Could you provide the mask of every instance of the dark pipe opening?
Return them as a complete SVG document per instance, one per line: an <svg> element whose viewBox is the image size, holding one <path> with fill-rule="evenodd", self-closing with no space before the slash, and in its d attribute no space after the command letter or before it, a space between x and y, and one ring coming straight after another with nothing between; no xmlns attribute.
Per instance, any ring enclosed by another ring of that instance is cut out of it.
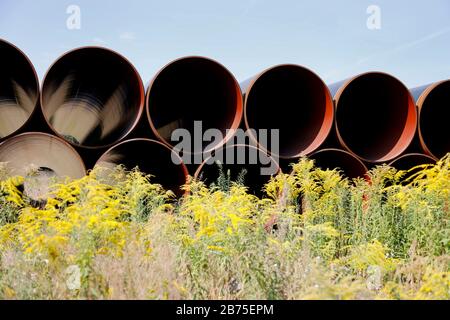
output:
<svg viewBox="0 0 450 320"><path fill-rule="evenodd" d="M228 182L239 182L248 188L249 192L258 196L264 195L263 189L264 185L269 181L270 177L274 175L280 171L278 163L264 151L255 147L246 145L232 145L215 151L213 157L208 157L198 168L195 174L195 178L204 181L207 185L216 184L220 184L219 179L220 175L223 183L228 184ZM262 168L271 168L269 174L262 174ZM214 159L217 161L212 161Z"/></svg>
<svg viewBox="0 0 450 320"><path fill-rule="evenodd" d="M415 167L423 165L432 165L436 163L436 160L430 156L424 154L416 153L410 153L401 156L389 163L389 166L396 168L398 170L408 171L402 177L403 180L406 180L423 169L423 168L415 168ZM414 168L416 169L410 170Z"/></svg>
<svg viewBox="0 0 450 320"><path fill-rule="evenodd" d="M245 104L245 120L247 128L257 129L279 129L279 157L292 158L309 154L319 147L326 138L332 127L333 121L333 104L331 96L327 87L318 76L309 70L299 66L291 65L281 65L267 70L257 77L247 90ZM271 146L259 140L261 147L266 150L270 150Z"/></svg>
<svg viewBox="0 0 450 320"><path fill-rule="evenodd" d="M84 147L104 147L113 144L126 136L136 124L143 110L144 96L144 91L141 79L137 72L130 62L120 55L108 49L93 47L85 47L68 52L58 59L51 67L45 77L42 88L41 102L43 113L48 123L57 134L73 144Z"/></svg>
<svg viewBox="0 0 450 320"><path fill-rule="evenodd" d="M398 170L408 170L413 168L417 166L428 164L435 164L436 160L430 156L424 154L416 153L409 153L411 154L406 154L401 156L388 164Z"/></svg>
<svg viewBox="0 0 450 320"><path fill-rule="evenodd" d="M315 165L319 168L325 170L329 169L330 170L337 169L341 171L345 176L351 179L360 177L364 178L367 172L367 168L362 161L350 153L346 151L338 149L322 149L312 154L310 158L315 161Z"/></svg>
<svg viewBox="0 0 450 320"><path fill-rule="evenodd" d="M6 162L7 171L14 175L19 175L24 177L36 175L41 175L62 177L79 178L84 177L86 170L81 158L73 147L63 140L55 136L44 133L31 132L17 135L8 139L0 145L0 162Z"/></svg>
<svg viewBox="0 0 450 320"><path fill-rule="evenodd" d="M216 141L208 150L218 148L230 138L230 134L226 135L226 129L238 129L242 115L242 98L240 88L234 77L225 67L210 59L199 57L186 57L175 61L165 66L155 77L149 87L146 98L148 119L156 136L165 143L172 146L171 135L174 130L182 128L188 130L192 138L194 131L194 121L202 121L202 131L213 128L220 130L225 138L221 141ZM191 146L191 152L195 153L202 152L211 142L204 142L198 146Z"/></svg>
<svg viewBox="0 0 450 320"><path fill-rule="evenodd" d="M172 190L178 196L183 195L184 191L179 188L187 183L187 177L188 173L186 167L182 162L180 157L176 153L172 151L165 145L156 141L148 139L130 139L122 142L112 147L103 154L97 162L98 166L110 168L120 164L129 170L136 168L145 173L152 175L151 182L160 184L167 190ZM179 164L174 163L173 159L177 159Z"/></svg>
<svg viewBox="0 0 450 320"><path fill-rule="evenodd" d="M39 94L38 81L34 68L29 59L18 48L7 42L0 40L0 139L8 137L25 125L37 104Z"/></svg>
<svg viewBox="0 0 450 320"><path fill-rule="evenodd" d="M391 160L403 152L413 139L417 122L417 116L415 106L407 88L398 80L389 75L380 73L368 73L356 77L346 84L343 90L336 98L336 125L339 138L344 147L366 161L371 162L381 162Z"/></svg>
<svg viewBox="0 0 450 320"><path fill-rule="evenodd" d="M439 84L430 91L420 107L419 127L421 138L428 152L433 156L437 158L441 158L450 152L450 137L448 123L450 116L450 80Z"/></svg>

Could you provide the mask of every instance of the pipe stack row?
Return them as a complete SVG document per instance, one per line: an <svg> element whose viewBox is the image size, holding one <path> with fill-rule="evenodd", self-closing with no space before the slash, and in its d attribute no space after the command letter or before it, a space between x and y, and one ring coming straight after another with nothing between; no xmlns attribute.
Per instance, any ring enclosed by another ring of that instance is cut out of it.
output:
<svg viewBox="0 0 450 320"><path fill-rule="evenodd" d="M386 163L404 170L418 164L432 163L450 151L449 131L446 127L450 111L450 79L409 90L397 79L386 73L370 72L328 86L312 71L297 65L279 65L268 69L240 84L227 68L215 61L204 57L185 57L169 63L158 72L145 90L138 72L126 58L111 50L99 47L83 47L65 53L50 66L40 87L33 65L23 52L8 42L0 40L0 162L5 162L12 174L37 177L42 181L52 176L79 178L97 163L110 168L120 163L130 169L135 167L154 176L154 180L179 195L189 173L208 182L216 181L219 171L216 164L205 161L199 165L185 165L179 155L174 152L173 131L182 128L195 135L195 121L201 121L202 130L217 129L224 135L220 140L195 144L191 151L193 157L204 155L206 151L218 154L231 148L238 151L256 150L265 163L272 161L280 171L289 171L289 164L304 156L314 159L317 165L324 168L340 168L349 178L362 177L372 165ZM228 164L224 162L222 170L236 174L244 168L246 172L245 182L253 193L260 193L262 185L270 178L260 174L261 164ZM250 142L232 145L233 132L239 130L279 129L279 146L277 154L272 154L270 142L250 133Z"/></svg>

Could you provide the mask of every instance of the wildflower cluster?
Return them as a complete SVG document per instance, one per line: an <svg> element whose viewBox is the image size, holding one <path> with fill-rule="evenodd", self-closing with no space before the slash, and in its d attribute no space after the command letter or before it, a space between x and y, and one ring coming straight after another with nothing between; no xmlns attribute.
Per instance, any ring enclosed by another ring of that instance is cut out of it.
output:
<svg viewBox="0 0 450 320"><path fill-rule="evenodd" d="M404 179L406 173L382 165L369 171L367 179L348 180L335 170L319 170L309 159L302 159L292 167L292 173L275 175L264 187L266 196L260 198L249 193L244 185L224 179L209 187L196 180L186 185L187 194L180 199L151 181L152 177L135 170L127 171L120 167L113 170L97 168L81 179L60 181L51 186L43 202L35 203L22 187L27 177L3 177L0 182L0 298L101 298L178 299L183 298L206 299L375 299L450 299L449 264L450 237L449 218L450 186L450 157L446 156L435 165L426 167ZM80 269L79 282L67 282L77 275Z"/></svg>

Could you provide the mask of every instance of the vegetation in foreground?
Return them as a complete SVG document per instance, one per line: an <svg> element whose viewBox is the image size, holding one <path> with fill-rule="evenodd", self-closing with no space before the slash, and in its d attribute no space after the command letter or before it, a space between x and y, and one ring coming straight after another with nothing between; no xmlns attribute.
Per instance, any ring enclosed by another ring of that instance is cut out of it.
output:
<svg viewBox="0 0 450 320"><path fill-rule="evenodd" d="M261 199L247 193L246 188L238 183L230 183L223 176L217 185L209 188L195 181L186 186L191 193L178 200L137 170L129 172L119 168L107 173L98 167L83 179L53 184L46 202L31 201L22 191L23 177L1 178L0 187L0 298L5 299L450 299L449 249L450 160L448 155L434 166L428 167L405 182L400 182L405 173L385 166L378 167L370 172L370 182L363 180L347 181L338 172L318 170L307 158L294 165L292 174L279 174L265 186L266 196Z"/></svg>

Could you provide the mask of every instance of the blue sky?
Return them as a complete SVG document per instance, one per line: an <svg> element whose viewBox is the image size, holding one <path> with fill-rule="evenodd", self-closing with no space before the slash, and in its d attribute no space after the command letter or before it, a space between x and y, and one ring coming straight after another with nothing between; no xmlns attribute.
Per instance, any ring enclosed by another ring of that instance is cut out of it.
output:
<svg viewBox="0 0 450 320"><path fill-rule="evenodd" d="M388 72L399 78L410 87L450 78L450 0L413 1L399 0L344 0L338 1L312 0L308 1L294 0L287 1L261 0L198 0L160 1L52 0L0 0L0 37L16 44L31 58L41 79L52 62L65 51L83 45L99 45L111 48L127 56L137 68L145 83L151 79L158 69L173 59L187 55L205 55L222 62L241 81L272 65L283 63L296 63L313 69L329 84L361 72L377 70ZM81 29L69 30L65 24L69 15L65 11L69 5L78 5L81 10ZM366 23L369 16L366 10L369 5L377 5L381 11L381 30L368 30Z"/></svg>

